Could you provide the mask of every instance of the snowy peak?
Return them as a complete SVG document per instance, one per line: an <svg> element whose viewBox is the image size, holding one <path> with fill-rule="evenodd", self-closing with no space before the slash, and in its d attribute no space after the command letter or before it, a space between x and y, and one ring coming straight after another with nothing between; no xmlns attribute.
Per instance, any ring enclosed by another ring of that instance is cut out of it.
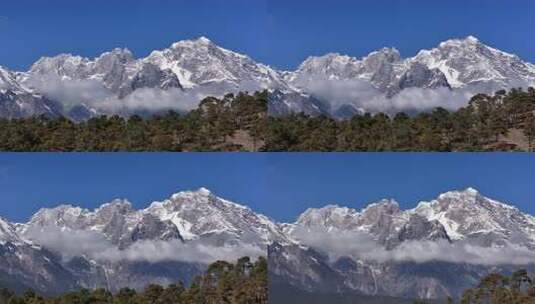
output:
<svg viewBox="0 0 535 304"><path fill-rule="evenodd" d="M74 223L81 217L89 212L89 210L76 207L67 204L63 204L53 208L43 208L39 210L36 214L31 217L29 224L34 225L44 226L53 225L57 226L62 227L70 225Z"/></svg>
<svg viewBox="0 0 535 304"><path fill-rule="evenodd" d="M469 85L484 85L496 87L507 88L513 86L525 86L531 84L535 78L535 71L530 64L522 61L516 56L496 49L486 45L473 36L470 36L464 39L453 39L440 43L438 47L434 49L420 51L412 60L424 64L430 68L436 68L443 72L451 86L457 88L463 87Z"/></svg>
<svg viewBox="0 0 535 304"><path fill-rule="evenodd" d="M207 48L208 47L218 47L210 39L204 36L201 36L200 38L194 39L178 41L172 44L170 48L177 49L184 47L189 47L194 48L203 47Z"/></svg>
<svg viewBox="0 0 535 304"><path fill-rule="evenodd" d="M345 55L341 55L337 53L330 53L323 56L315 57L309 57L301 64L296 72L298 74L323 74L330 77L339 77L341 78L350 77L353 72L359 68L360 62L355 58Z"/></svg>
<svg viewBox="0 0 535 304"><path fill-rule="evenodd" d="M363 58L363 62L367 69L372 70L376 70L383 64L392 64L398 62L402 60L400 52L394 48L385 48L375 51Z"/></svg>
<svg viewBox="0 0 535 304"><path fill-rule="evenodd" d="M439 46L440 48L455 47L459 47L474 46L480 44L481 44L480 40L474 36L470 35L463 39L450 39L440 43Z"/></svg>
<svg viewBox="0 0 535 304"><path fill-rule="evenodd" d="M227 240L244 241L256 244L266 244L276 240L280 241L284 239L278 226L272 221L266 217L255 213L249 208L221 198L216 196L206 188L201 188L196 191L185 191L172 195L170 199L160 202L155 202L143 212L149 213L162 220L168 220L175 224L185 239L194 239L206 237L219 239L224 236Z"/></svg>
<svg viewBox="0 0 535 304"><path fill-rule="evenodd" d="M340 229L347 229L354 225L354 221L359 215L357 211L353 209L336 205L328 205L320 209L310 208L299 216L295 224L299 226L310 227L319 227L329 229L335 228Z"/></svg>
<svg viewBox="0 0 535 304"><path fill-rule="evenodd" d="M482 195L476 190L471 187L463 191L453 191L441 194L437 199L430 202L421 202L413 211L429 219L438 221L443 224L451 238L457 240L469 239L487 246L494 245L503 245L507 242L535 248L535 221L533 217L523 213L515 207L493 200Z"/></svg>
<svg viewBox="0 0 535 304"><path fill-rule="evenodd" d="M278 72L265 65L256 62L249 57L223 48L218 46L206 37L202 37L195 40L184 40L172 44L170 48L159 51L155 51L141 61L152 63L162 69L169 69L175 73L185 88L192 88L198 86L203 86L221 95L230 92L234 92L239 89L244 90L255 90L269 88L287 88Z"/></svg>
<svg viewBox="0 0 535 304"><path fill-rule="evenodd" d="M95 61L99 61L106 60L115 59L120 62L122 63L126 63L130 62L134 60L134 56L132 52L129 49L125 48L116 48L111 51L107 52L106 52L100 55Z"/></svg>

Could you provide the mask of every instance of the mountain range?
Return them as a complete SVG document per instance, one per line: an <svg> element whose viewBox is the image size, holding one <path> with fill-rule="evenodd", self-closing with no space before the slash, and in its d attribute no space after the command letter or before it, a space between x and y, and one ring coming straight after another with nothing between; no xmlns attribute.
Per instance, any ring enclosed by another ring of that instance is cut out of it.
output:
<svg viewBox="0 0 535 304"><path fill-rule="evenodd" d="M270 282L273 286L285 286L304 294L336 294L343 298L349 295L365 297L442 299L448 296L457 297L491 271L511 272L521 267L535 271L535 218L514 207L486 197L473 188L443 193L432 201L419 203L415 208L404 210L391 198L370 204L360 211L335 205L309 209L302 213L294 223L279 223L246 207L218 197L208 190L202 188L195 191L185 191L174 194L169 199L151 203L146 209L136 210L127 200L115 200L92 210L66 205L38 210L26 223L11 223L4 219L0 219L0 285L17 290L32 288L40 292L52 294L74 289L104 287L114 291L126 286L140 289L151 283L167 284L181 280L187 283L215 260L233 260L242 256L258 256L268 254Z"/></svg>
<svg viewBox="0 0 535 304"><path fill-rule="evenodd" d="M55 294L75 289L103 287L115 292L124 287L142 289L152 282L165 285L181 281L188 284L194 276L204 271L207 265L217 260L233 261L243 256L256 257L266 255L266 246L275 241L286 242L277 225L266 217L255 213L247 207L220 198L203 188L196 191L186 191L174 194L170 198L160 202L153 202L147 209L137 210L126 200L115 200L94 210L89 210L69 205L61 205L55 208L39 210L27 223L10 223L6 220L0 220L0 285L20 291L30 288L45 294Z"/></svg>
<svg viewBox="0 0 535 304"><path fill-rule="evenodd" d="M468 94L490 93L499 89L535 85L535 65L522 60L518 57L485 45L476 38L470 36L464 39L453 39L440 43L435 49L419 51L415 57L405 58L394 48L383 48L360 59L336 53L306 59L295 71L283 71L255 61L248 56L224 49L205 37L173 43L169 48L152 52L144 58L137 58L127 49L115 49L93 59L67 54L41 58L26 71L13 71L0 67L0 117L21 117L40 114L65 115L77 121L101 114L115 114L152 113L170 109L182 111L193 109L204 96L221 96L242 91L270 90L269 110L271 115L284 115L294 112L304 112L311 115L324 114L342 118L364 111L422 110L438 106L454 108L466 103Z"/></svg>

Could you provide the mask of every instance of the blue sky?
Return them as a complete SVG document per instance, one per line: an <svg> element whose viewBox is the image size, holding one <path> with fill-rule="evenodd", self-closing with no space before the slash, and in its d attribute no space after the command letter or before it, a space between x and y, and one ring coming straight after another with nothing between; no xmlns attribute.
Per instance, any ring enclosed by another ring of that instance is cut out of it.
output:
<svg viewBox="0 0 535 304"><path fill-rule="evenodd" d="M112 153L82 154L20 154L0 153L0 215L14 221L23 221L40 208L55 206L61 203L71 203L88 208L94 208L115 198L127 198L138 208L145 208L151 201L164 199L173 193L205 186L221 197L248 205L254 210L281 221L292 221L308 207L320 207L332 202L359 209L371 202L384 198L395 198L403 208L412 208L418 201L433 199L440 193L454 189L463 189L469 186L479 189L484 195L512 204L529 213L535 214L535 191L533 173L535 169L535 154L479 153L326 153L273 153L265 154L202 153L196 154L181 153L161 154Z"/></svg>
<svg viewBox="0 0 535 304"><path fill-rule="evenodd" d="M25 69L41 56L68 52L92 57L115 47L129 47L137 57L147 55L151 50L165 48L175 41L205 35L224 47L248 54L257 60L284 69L293 69L309 55L319 55L334 51L359 57L383 46L396 46L404 56L413 56L419 49L435 47L439 42L449 38L475 35L488 44L516 54L528 61L535 62L535 41L530 33L535 26L535 0L457 0L445 1L413 0L335 0L331 1L309 0L198 0L194 1L138 0L46 0L3 1L0 13L0 64L16 70Z"/></svg>

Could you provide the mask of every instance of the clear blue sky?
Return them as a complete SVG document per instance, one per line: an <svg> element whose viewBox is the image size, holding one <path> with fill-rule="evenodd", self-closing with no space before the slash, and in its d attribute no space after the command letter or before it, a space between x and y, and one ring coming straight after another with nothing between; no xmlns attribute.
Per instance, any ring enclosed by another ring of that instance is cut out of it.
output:
<svg viewBox="0 0 535 304"><path fill-rule="evenodd" d="M204 35L223 46L249 55L259 61L281 68L294 68L309 55L318 55L334 51L360 57L382 46L395 46L406 56L413 56L420 48L430 48L449 38L474 35L490 45L517 54L528 61L535 62L535 41L532 32L535 27L535 0L452 0L448 1L412 0L334 0L330 1L310 0L198 0L194 1L136 0L46 0L3 1L0 13L0 64L13 69L25 69L41 56L69 52L91 57L115 47L128 47L138 56L146 56L150 50L165 48L175 41Z"/></svg>
<svg viewBox="0 0 535 304"><path fill-rule="evenodd" d="M186 153L164 154L104 154L20 154L0 153L0 215L11 220L23 221L40 208L53 206L67 202L91 209L115 198L128 198L138 208L146 207L150 202L167 198L171 193L205 186L220 196L249 206L254 210L281 221L293 221L297 215L309 207L320 207L332 202L359 209L371 202L387 197L396 198L403 208L413 207L418 201L433 199L441 192L473 186L489 197L513 204L524 211L535 214L535 154L469 153L430 154L418 153L327 153L284 153L244 154L210 153L190 154Z"/></svg>

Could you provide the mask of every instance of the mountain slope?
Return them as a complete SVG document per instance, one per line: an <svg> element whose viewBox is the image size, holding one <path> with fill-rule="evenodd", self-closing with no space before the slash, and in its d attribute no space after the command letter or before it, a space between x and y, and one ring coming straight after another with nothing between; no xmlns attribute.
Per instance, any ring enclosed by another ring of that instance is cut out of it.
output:
<svg viewBox="0 0 535 304"><path fill-rule="evenodd" d="M33 93L27 88L22 85L17 79L16 74L0 66L0 117L13 118L18 118L30 116L35 116L43 114L51 116L57 116L61 114L62 108L60 104L54 102L39 94Z"/></svg>
<svg viewBox="0 0 535 304"><path fill-rule="evenodd" d="M26 289L31 288L44 292L49 290L66 291L76 286L75 279L71 274L62 267L57 257L50 252L25 240L22 236L17 233L15 226L5 220L0 218L0 285L7 288L13 288L14 290L22 292Z"/></svg>

